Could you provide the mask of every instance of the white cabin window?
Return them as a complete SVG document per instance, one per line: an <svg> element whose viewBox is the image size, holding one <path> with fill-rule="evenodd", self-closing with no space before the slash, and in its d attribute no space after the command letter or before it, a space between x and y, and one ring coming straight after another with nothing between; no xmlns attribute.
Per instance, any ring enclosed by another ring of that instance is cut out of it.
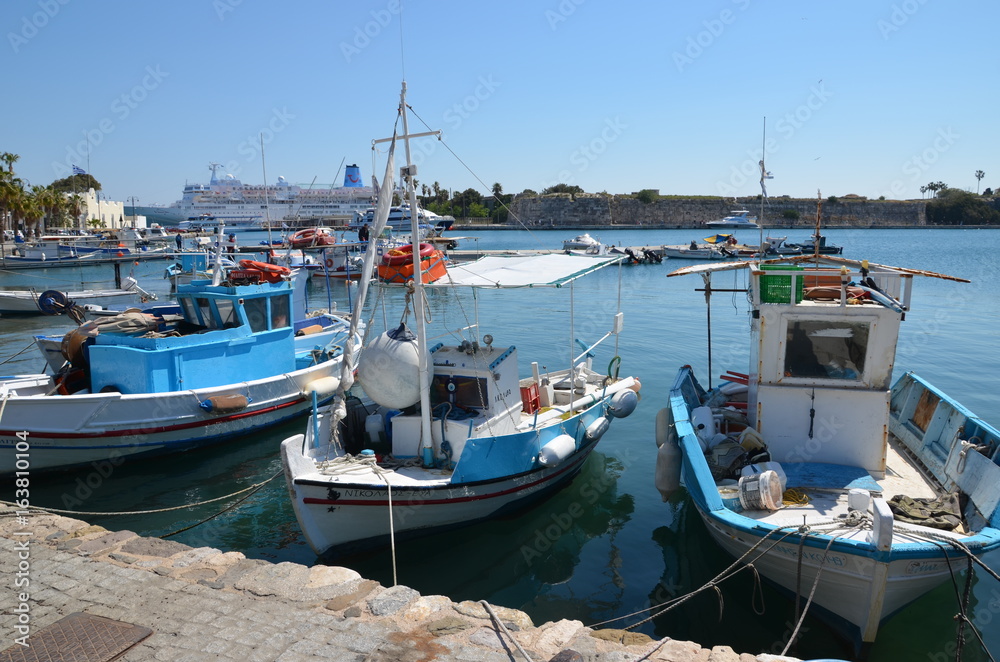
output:
<svg viewBox="0 0 1000 662"><path fill-rule="evenodd" d="M862 379L869 340L870 324L863 322L843 322L808 320L788 320L783 373L785 377L819 378L858 381Z"/></svg>

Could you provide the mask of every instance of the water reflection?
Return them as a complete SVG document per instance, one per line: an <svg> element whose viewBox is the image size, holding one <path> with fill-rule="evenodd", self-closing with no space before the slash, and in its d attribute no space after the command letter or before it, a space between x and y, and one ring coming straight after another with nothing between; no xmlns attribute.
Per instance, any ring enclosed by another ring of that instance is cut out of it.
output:
<svg viewBox="0 0 1000 662"><path fill-rule="evenodd" d="M704 647L727 645L740 652L780 654L794 629L796 619L791 601L767 583L757 580L752 570L746 569L714 588L703 591L653 619L653 636L697 641ZM679 492L666 505L670 514L667 524L654 529L652 537L663 553L663 573L660 580L649 593L649 605L656 605L682 597L704 586L729 567L734 561L710 537L694 505L685 492ZM797 642L787 653L802 658L835 658L850 659L850 649L820 622L808 616L801 629Z"/></svg>
<svg viewBox="0 0 1000 662"><path fill-rule="evenodd" d="M619 604L624 584L619 551L614 540L634 510L633 496L619 493L617 482L623 468L619 460L594 451L573 483L547 500L517 514L397 544L398 581L426 594L445 594L456 600L476 600L485 598L494 603L523 609L531 613L536 622L570 617L592 622L594 614ZM361 557L349 557L335 561L387 585L392 583L391 558L388 549Z"/></svg>

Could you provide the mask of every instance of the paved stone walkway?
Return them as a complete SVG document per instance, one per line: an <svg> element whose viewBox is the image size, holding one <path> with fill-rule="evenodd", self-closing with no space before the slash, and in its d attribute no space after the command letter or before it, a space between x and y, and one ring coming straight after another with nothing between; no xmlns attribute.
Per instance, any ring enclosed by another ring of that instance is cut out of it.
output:
<svg viewBox="0 0 1000 662"><path fill-rule="evenodd" d="M511 634L503 633L480 602L455 603L443 596L424 596L405 586L386 588L346 568L248 560L241 553L189 547L172 541L140 537L129 531L111 532L75 519L34 513L20 522L11 508L0 506L0 576L5 577L0 606L4 615L0 651L17 641L28 627L27 637L72 612L84 612L151 628L155 633L119 658L122 662L239 660L243 662L465 662L522 662L524 657L510 639L512 635L535 662L623 662L642 659L677 662L760 662L792 659L766 655L738 655L726 646L708 650L690 642L669 640L662 644L640 634L616 630L591 630L578 621L565 620L536 627L525 613L500 607L491 608ZM15 583L26 576L28 584Z"/></svg>

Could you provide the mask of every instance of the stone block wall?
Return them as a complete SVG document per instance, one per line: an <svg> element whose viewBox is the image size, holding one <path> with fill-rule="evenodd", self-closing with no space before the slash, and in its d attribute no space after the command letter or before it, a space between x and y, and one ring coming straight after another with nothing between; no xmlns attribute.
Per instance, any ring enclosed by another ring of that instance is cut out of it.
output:
<svg viewBox="0 0 1000 662"><path fill-rule="evenodd" d="M565 193L527 198L516 198L511 205L512 213L526 225L537 227L607 227L615 225L695 228L708 221L720 219L738 209L749 209L752 216L760 216L760 203L756 200L737 201L715 197L662 198L647 205L632 197L585 194L572 197ZM917 227L926 225L926 202L921 200L899 201L886 201L859 199L841 199L834 203L823 199L821 223L823 227ZM780 197L771 199L764 209L765 227L811 228L815 223L817 201L813 199L797 199ZM785 219L781 214L786 210L795 210L800 216L795 220Z"/></svg>

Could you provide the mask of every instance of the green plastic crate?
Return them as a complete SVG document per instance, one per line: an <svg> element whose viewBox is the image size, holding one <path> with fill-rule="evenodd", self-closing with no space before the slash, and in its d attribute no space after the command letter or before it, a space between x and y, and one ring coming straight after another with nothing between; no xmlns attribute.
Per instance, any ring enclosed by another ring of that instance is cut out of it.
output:
<svg viewBox="0 0 1000 662"><path fill-rule="evenodd" d="M760 298L762 303L768 303L789 304L791 299L791 287L792 275L761 274L760 279ZM803 267L783 265L760 265L761 270L766 271L772 270L791 271L804 271ZM803 277L797 277L796 282L795 303L801 302L803 297Z"/></svg>

